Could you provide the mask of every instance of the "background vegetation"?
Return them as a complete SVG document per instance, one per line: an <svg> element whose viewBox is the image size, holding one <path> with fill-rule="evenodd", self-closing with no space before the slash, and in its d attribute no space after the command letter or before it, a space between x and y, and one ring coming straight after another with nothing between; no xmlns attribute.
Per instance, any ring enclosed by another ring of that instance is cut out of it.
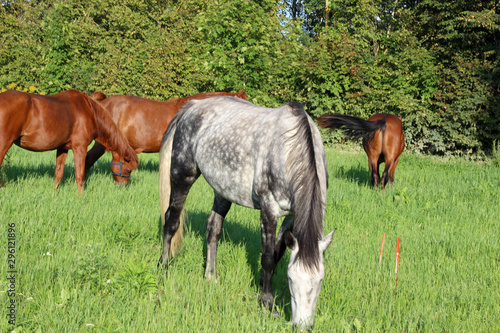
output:
<svg viewBox="0 0 500 333"><path fill-rule="evenodd" d="M494 141L499 139L500 107L500 5L497 0L463 0L449 1L427 0L310 0L303 1L263 0L256 1L236 0L56 0L44 1L0 0L0 88L15 83L24 87L33 86L50 95L72 87L89 93L99 90L109 94L128 94L163 100L204 91L236 91L244 88L253 103L271 107L293 100L303 102L312 116L334 112L346 113L366 118L377 112L389 112L403 117L408 148L415 151L442 154L458 153L473 156L491 152ZM325 142L338 142L338 135L324 133Z"/></svg>
<svg viewBox="0 0 500 333"><path fill-rule="evenodd" d="M55 152L33 153L14 146L10 151L9 164L3 167L5 187L0 189L0 224L2 231L0 246L0 332L33 332L292 332L290 321L291 310L286 271L289 255L288 251L276 270L273 286L280 318L276 319L259 305L260 243L259 211L233 206L226 219L218 253L218 283L209 283L203 279L206 252L205 229L214 194L202 178L195 183L186 202L188 221L183 248L170 267L168 280L156 267L162 247L159 229L158 178L158 154L141 154L141 165L126 188L115 186L109 171L110 153L105 154L88 176L83 196L77 194L71 152L66 165L65 175L58 192L53 190ZM329 172L325 232L337 228L332 244L325 254L326 273L316 312L315 332L498 332L500 328L500 250L498 217L500 213L500 168L459 160L432 159L405 153L401 157L394 186L383 191L371 189L365 152L346 152L330 149L327 154ZM16 327L9 325L6 317L8 301L7 232L9 223L15 223L16 253ZM401 239L400 265L396 293L395 273L396 237ZM386 234L383 258L379 266L379 253L383 233Z"/></svg>

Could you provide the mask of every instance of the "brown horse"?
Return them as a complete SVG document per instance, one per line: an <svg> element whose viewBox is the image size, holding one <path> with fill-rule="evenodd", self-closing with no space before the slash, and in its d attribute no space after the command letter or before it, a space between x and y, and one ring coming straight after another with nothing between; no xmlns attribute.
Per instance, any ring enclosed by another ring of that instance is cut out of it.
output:
<svg viewBox="0 0 500 333"><path fill-rule="evenodd" d="M116 158L124 161L124 167L128 170L136 169L138 164L136 152L132 149L109 115L99 104L82 92L75 90L69 90L50 96L45 96L16 91L7 91L0 94L0 166L3 161L5 155L13 143L25 149L37 152L52 150L57 150L55 177L54 185L57 189L63 176L65 162L68 150L72 148L74 156L75 172L78 192L82 193L85 175L85 160L88 145L95 139L112 151Z"/></svg>
<svg viewBox="0 0 500 333"><path fill-rule="evenodd" d="M381 163L385 162L385 169L382 176L381 187L383 190L387 183L393 184L395 171L399 158L405 147L401 119L392 114L380 113L372 116L368 120L348 115L323 115L318 120L318 124L324 128L339 128L343 130L345 134L352 139L356 139L363 138L363 147L368 156L372 185L376 188L380 181L379 168Z"/></svg>
<svg viewBox="0 0 500 333"><path fill-rule="evenodd" d="M91 97L100 102L102 106L109 111L113 119L127 139L130 144L137 152L154 153L159 152L162 139L165 132L170 122L180 109L190 100L198 100L218 96L234 96L248 101L244 91L241 90L237 93L218 92L208 93L202 93L182 98L175 98L164 102L151 100L139 97L122 95L116 95L108 97L99 92L92 93ZM131 172L122 168L121 160L114 156L111 163L111 171L115 181L127 183L130 178ZM92 166L105 152L106 148L97 141L87 155L84 168L88 171Z"/></svg>

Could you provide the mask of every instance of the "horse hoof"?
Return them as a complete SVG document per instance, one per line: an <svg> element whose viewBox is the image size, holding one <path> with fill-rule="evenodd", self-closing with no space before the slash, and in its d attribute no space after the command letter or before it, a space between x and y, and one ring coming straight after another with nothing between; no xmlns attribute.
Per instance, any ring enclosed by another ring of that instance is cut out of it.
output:
<svg viewBox="0 0 500 333"><path fill-rule="evenodd" d="M205 280L209 282L216 283L217 285L218 281L217 276L213 274L208 274L210 275L205 274Z"/></svg>
<svg viewBox="0 0 500 333"><path fill-rule="evenodd" d="M163 258L162 256L158 262L157 267L160 269L164 269L165 271L165 275L167 279L168 277L168 261L164 262Z"/></svg>
<svg viewBox="0 0 500 333"><path fill-rule="evenodd" d="M261 294L260 299L261 302L263 306L270 310L269 311L273 312L275 311L273 305L273 296L270 294Z"/></svg>

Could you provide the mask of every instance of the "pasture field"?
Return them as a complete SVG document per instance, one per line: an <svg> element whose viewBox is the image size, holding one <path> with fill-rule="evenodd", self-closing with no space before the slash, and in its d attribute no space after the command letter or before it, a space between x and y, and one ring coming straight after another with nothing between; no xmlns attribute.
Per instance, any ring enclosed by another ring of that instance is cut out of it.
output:
<svg viewBox="0 0 500 333"><path fill-rule="evenodd" d="M134 172L129 187L114 186L109 170L110 154L106 154L88 175L82 197L77 193L71 152L66 163L64 179L58 191L53 190L55 152L32 153L13 146L1 174L6 186L0 189L0 331L31 332L291 332L290 319L291 308L286 273L289 251L276 269L273 285L276 305L281 317L275 318L259 305L260 243L259 211L233 206L226 219L218 254L218 283L208 282L203 279L206 250L205 224L212 205L212 191L202 178L195 183L186 202L188 217L183 249L171 264L167 280L157 266L161 250L158 192L158 154L141 154L139 170ZM337 227L332 244L325 254L326 274L316 311L314 332L500 332L500 168L460 161L448 161L416 156L404 151L397 169L395 184L384 191L371 189L366 155L360 151L348 152L327 148L329 174L325 234ZM10 274L12 262L8 260L9 239L15 239L15 277ZM401 239L400 265L396 292L395 259L397 236ZM15 326L9 324L11 286L15 286ZM379 266L379 255L383 232L386 234L383 258Z"/></svg>

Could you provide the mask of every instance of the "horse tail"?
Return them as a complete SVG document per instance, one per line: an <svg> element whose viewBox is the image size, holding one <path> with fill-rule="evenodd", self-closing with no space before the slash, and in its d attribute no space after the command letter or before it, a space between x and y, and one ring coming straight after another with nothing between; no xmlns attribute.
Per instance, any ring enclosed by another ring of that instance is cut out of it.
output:
<svg viewBox="0 0 500 333"><path fill-rule="evenodd" d="M368 121L358 117L347 115L333 114L335 115L323 115L317 120L320 127L325 128L340 128L350 139L355 140L362 138L368 142L372 140L377 130L385 131L386 124L385 120Z"/></svg>
<svg viewBox="0 0 500 333"><path fill-rule="evenodd" d="M287 140L287 147L294 147L289 150L286 162L288 176L289 174L293 201L294 220L293 233L299 245L299 251L296 258L308 269L317 268L320 260L318 241L323 238L324 209L326 205L326 195L327 179L326 160L320 134L313 122L305 111L302 105L296 102L287 104L292 107L292 112L297 118L296 127L289 132L290 136Z"/></svg>
<svg viewBox="0 0 500 333"><path fill-rule="evenodd" d="M132 168L136 169L139 163L136 151L130 146L127 140L113 120L111 116L105 108L98 102L92 98L82 93L85 97L89 104L96 123L98 135L99 136L95 139L111 151L116 151L132 164Z"/></svg>
<svg viewBox="0 0 500 333"><path fill-rule="evenodd" d="M161 214L162 226L165 226L165 215L170 205L171 185L171 163L173 143L179 117L174 117L163 137L160 149L159 180L159 196L161 208ZM169 251L169 258L172 258L182 247L185 218L184 210L183 208L179 220L179 227L171 240Z"/></svg>

